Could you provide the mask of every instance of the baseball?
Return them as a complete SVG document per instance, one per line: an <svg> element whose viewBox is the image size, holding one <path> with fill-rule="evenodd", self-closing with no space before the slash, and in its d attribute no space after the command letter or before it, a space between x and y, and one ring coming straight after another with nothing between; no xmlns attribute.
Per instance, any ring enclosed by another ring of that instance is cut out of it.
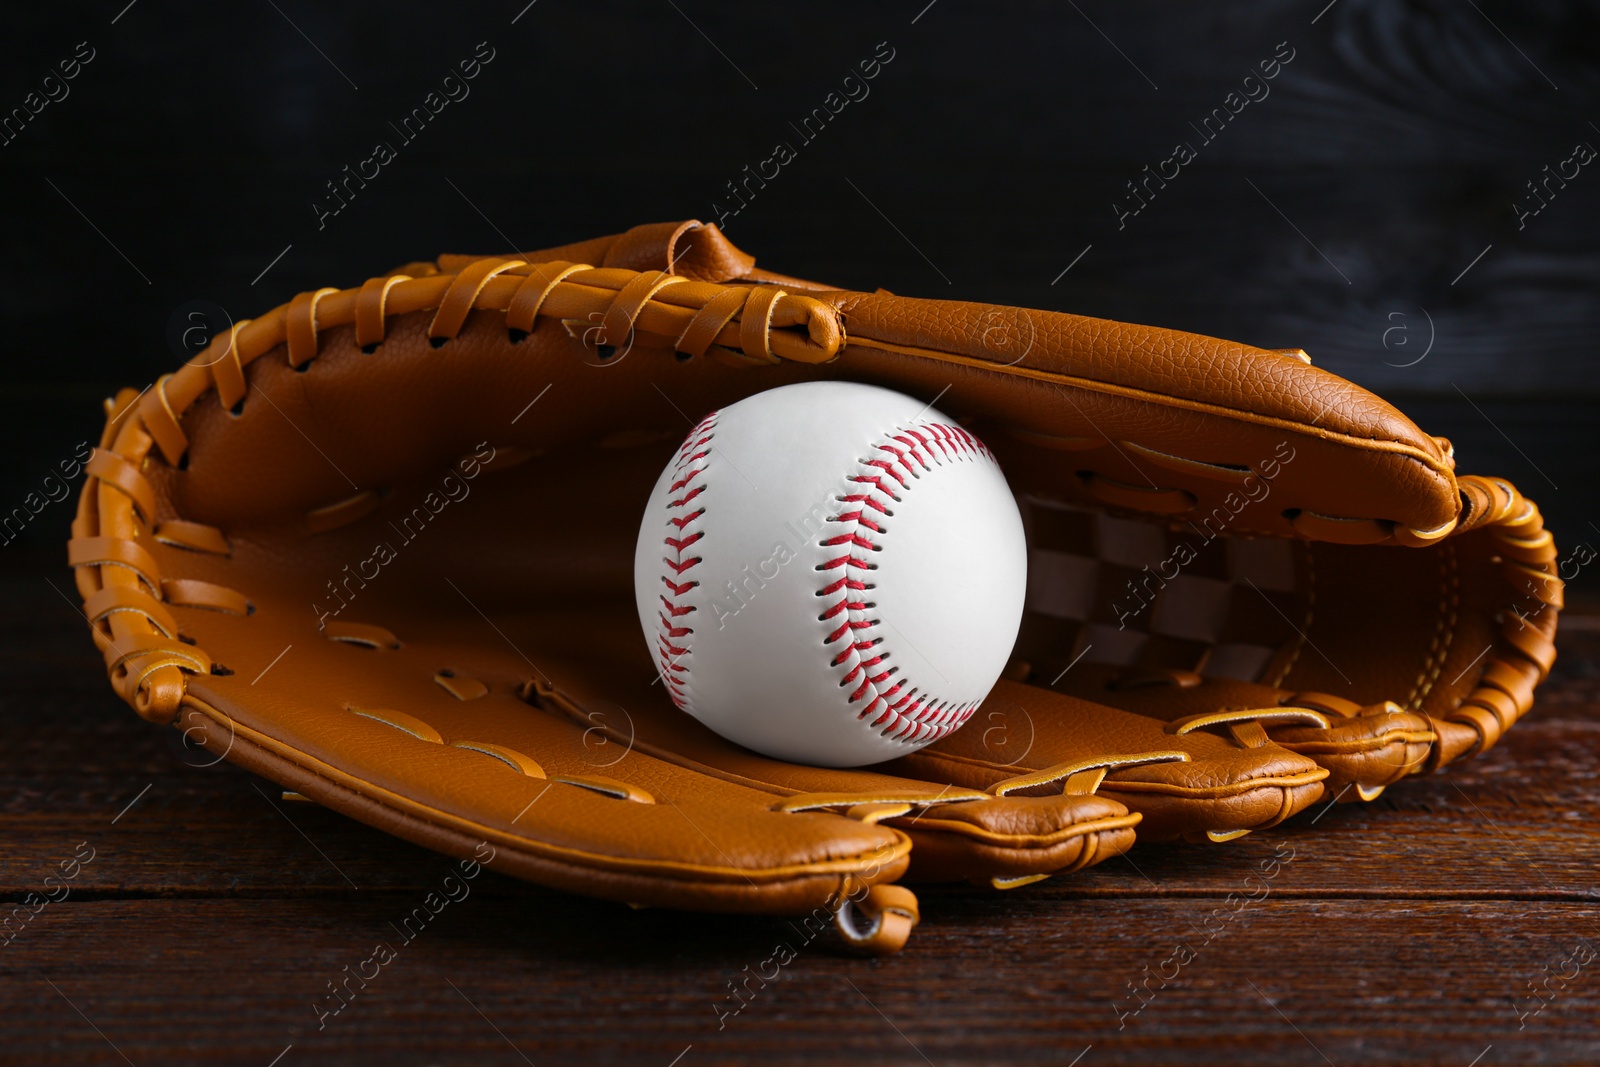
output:
<svg viewBox="0 0 1600 1067"><path fill-rule="evenodd" d="M1005 666L1018 632L1026 590L1026 549L1020 513L996 461L978 438L930 405L885 388L831 381L790 385L754 395L704 417L662 472L646 508L636 549L635 584L639 617L661 682L676 705L730 741L775 758L826 766L860 766L912 752L958 729L986 696Z"/></svg>

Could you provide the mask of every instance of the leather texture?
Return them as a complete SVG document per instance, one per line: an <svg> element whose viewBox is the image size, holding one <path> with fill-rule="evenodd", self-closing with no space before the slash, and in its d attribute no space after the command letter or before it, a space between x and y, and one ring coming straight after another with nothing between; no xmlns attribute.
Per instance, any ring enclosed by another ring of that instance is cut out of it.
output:
<svg viewBox="0 0 1600 1067"><path fill-rule="evenodd" d="M114 689L137 710L293 791L390 832L464 859L494 848L493 868L551 886L633 904L813 916L863 953L898 950L919 918L903 880L964 879L1005 889L1101 861L1146 838L1224 839L1284 820L1324 794L1371 797L1394 780L1488 748L1526 709L1550 665L1562 587L1538 509L1503 480L1455 476L1449 442L1427 436L1385 402L1291 353L1059 313L842 291L760 270L712 226L683 221L514 257L449 256L405 266L350 290L320 289L234 328L173 374L111 399L76 517L68 555ZM961 731L889 764L841 771L764 758L724 741L672 705L640 636L631 583L634 539L651 485L703 414L774 386L825 378L879 384L933 402L991 446L1022 507L1032 555L1024 625L1007 675Z"/></svg>

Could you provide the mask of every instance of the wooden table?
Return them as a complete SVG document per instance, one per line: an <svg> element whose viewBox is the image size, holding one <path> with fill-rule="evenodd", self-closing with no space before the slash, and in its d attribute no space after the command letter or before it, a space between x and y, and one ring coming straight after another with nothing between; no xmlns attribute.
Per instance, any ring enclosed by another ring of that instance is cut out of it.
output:
<svg viewBox="0 0 1600 1067"><path fill-rule="evenodd" d="M1113 1064L1595 1063L1600 1060L1600 835L1600 616L1568 614L1557 667L1535 710L1490 753L1437 776L1396 787L1371 804L1318 805L1281 828L1224 845L1144 846L1087 872L1001 894L954 886L921 889L924 921L902 955L864 962L809 945L737 1011L728 990L798 936L785 920L629 910L482 874L408 943L396 926L452 873L453 863L315 806L284 802L273 787L139 721L109 690L78 613L69 576L53 555L5 557L0 766L0 891L14 903L33 893L55 896L0 946L0 1063L68 1064L567 1063L681 1064L818 1062ZM383 942L395 956L344 1001L330 993Z"/></svg>

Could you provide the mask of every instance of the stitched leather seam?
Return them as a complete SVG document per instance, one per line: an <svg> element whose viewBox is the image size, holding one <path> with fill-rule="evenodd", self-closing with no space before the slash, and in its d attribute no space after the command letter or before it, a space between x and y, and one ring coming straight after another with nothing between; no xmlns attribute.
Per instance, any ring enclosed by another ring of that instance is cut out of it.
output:
<svg viewBox="0 0 1600 1067"><path fill-rule="evenodd" d="M670 878L674 875L713 875L734 886L761 879L763 885L795 878L885 869L910 851L910 841L903 831L883 827L897 838L886 859L883 846L849 855L762 869L741 866L721 867L669 860L631 859L527 838L469 819L394 792L352 774L238 721L195 695L186 695L182 703L235 732L235 744L243 743L316 778L360 801L373 803L400 816L421 821L431 829L443 827L470 833L475 841L489 840L542 860L637 875Z"/></svg>
<svg viewBox="0 0 1600 1067"><path fill-rule="evenodd" d="M1013 834L994 832L967 822L929 817L902 817L885 821L895 827L920 832L934 832L949 833L993 845L1027 849L1048 847L1099 833L1130 828L1142 821L1141 813L1132 812L1122 816L1110 816L1074 824L1048 833L1038 834Z"/></svg>
<svg viewBox="0 0 1600 1067"><path fill-rule="evenodd" d="M829 662L830 668L846 667L839 686L855 686L846 699L849 705L862 704L856 718L882 737L922 745L948 735L965 722L982 700L954 703L939 699L911 682L893 663L884 638L871 633L883 620L871 614L875 606L865 597L875 585L868 580L876 568L867 555L881 550L889 528L882 522L920 477L950 462L994 459L987 447L958 425L927 422L885 433L870 446L868 456L858 461L857 472L846 476L846 492L837 499L843 510L828 521L844 530L819 542L820 546L841 550L840 554L818 565L824 581L817 597L838 597L821 612L819 619L838 624L823 642L826 649L845 643Z"/></svg>
<svg viewBox="0 0 1600 1067"><path fill-rule="evenodd" d="M679 338L704 305L727 292L743 293L743 304L708 342L747 353L765 363L780 358L813 364L835 359L845 340L837 309L814 298L754 287L679 280L635 305L622 301L622 289L650 272L580 266L550 286L534 315L598 323L604 316L609 326ZM178 388L176 398L161 390L140 404L142 416L162 424L152 430L167 460L176 465L188 444L177 421L202 393L218 390L216 346L238 359L241 368L280 346L295 343L295 362L306 363L317 356L322 332L357 323L362 287L343 290L319 290L313 307L300 298L228 333L226 346L216 342L172 376ZM572 265L558 262L510 265L516 261L484 260L478 270L487 277L473 290L474 278L446 273L406 279L385 290L383 322L411 312L434 310L435 347L453 338L474 310L507 311L517 290L532 278ZM448 302L453 310L448 322L439 322L439 314ZM746 323L742 315L754 306L762 313Z"/></svg>
<svg viewBox="0 0 1600 1067"><path fill-rule="evenodd" d="M1184 786L1168 783L1158 783L1107 778L1098 789L1101 794L1108 792L1131 792L1160 794L1195 799L1211 799L1240 795L1257 789L1293 787L1323 781L1331 772L1320 767L1315 770L1292 775L1278 775L1207 787Z"/></svg>
<svg viewBox="0 0 1600 1067"><path fill-rule="evenodd" d="M687 711L690 664L683 662L691 653L691 636L695 631L689 616L699 609L688 601L688 594L701 583L690 574L703 560L692 549L704 536L703 521L706 511L704 475L710 464L717 412L712 412L692 429L674 461L667 499L662 562L664 566L659 575L663 588L658 590L656 653L664 686L677 707Z"/></svg>
<svg viewBox="0 0 1600 1067"><path fill-rule="evenodd" d="M1437 734L1431 730L1392 730L1378 736L1345 741L1305 741L1289 740L1279 736L1272 739L1274 744L1301 754L1344 755L1355 755L1413 743L1430 744L1437 740Z"/></svg>
<svg viewBox="0 0 1600 1067"><path fill-rule="evenodd" d="M1108 776L1125 769L1131 769L1138 764L1130 764L1109 768L1107 777L1097 789L1097 794L1113 787L1130 791L1149 792L1163 792L1181 796L1217 796L1234 795L1257 788L1299 785L1322 780L1328 772L1321 768L1292 775L1271 775L1260 778L1246 779L1218 786L1198 787L1115 779ZM992 761L949 753L925 750L912 757L918 761L926 760L951 763L959 766L1014 775L1021 768L1013 764L1000 764Z"/></svg>
<svg viewBox="0 0 1600 1067"><path fill-rule="evenodd" d="M1137 387L1085 378L1065 373L995 362L989 359L882 341L854 333L849 340L851 346L867 347L940 362L961 365L988 372L1028 378L1081 389L1088 392L1127 398L1154 405L1223 416L1231 420L1286 430L1317 439L1337 439L1359 447L1391 454L1423 465L1437 478L1452 473L1439 460L1416 446L1385 438L1365 437L1342 430L1333 430L1300 421L1227 406L1213 402L1173 396Z"/></svg>

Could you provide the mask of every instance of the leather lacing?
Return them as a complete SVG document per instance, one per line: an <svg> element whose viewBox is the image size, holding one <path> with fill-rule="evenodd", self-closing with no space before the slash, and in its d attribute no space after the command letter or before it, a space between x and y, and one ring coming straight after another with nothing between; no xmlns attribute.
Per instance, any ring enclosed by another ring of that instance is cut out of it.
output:
<svg viewBox="0 0 1600 1067"><path fill-rule="evenodd" d="M989 786L988 791L997 796L1008 796L1013 794L1036 795L1049 791L1059 783L1060 792L1071 795L1090 795L1096 792L1109 772L1146 764L1190 761L1189 753L1179 750L1113 755L1086 760L1064 763L1004 779Z"/></svg>
<svg viewBox="0 0 1600 1067"><path fill-rule="evenodd" d="M1507 607L1499 619L1499 640L1490 652L1478 683L1456 707L1439 718L1472 726L1481 737L1476 752L1486 751L1532 707L1534 689L1547 675L1555 659L1555 637L1558 614L1564 604L1564 584L1557 572L1557 552L1552 534L1546 529L1537 506L1504 480L1470 475L1459 480L1464 509L1459 531L1483 528L1496 549L1496 560L1507 586L1518 596L1528 595L1539 608L1523 615ZM1439 760L1436 752L1429 769Z"/></svg>
<svg viewBox="0 0 1600 1067"><path fill-rule="evenodd" d="M106 404L107 425L86 469L91 480L80 497L68 554L113 686L143 718L166 723L176 715L190 674L219 671L205 651L182 639L169 604L246 614L254 609L243 594L211 583L163 577L154 558L141 543L152 539L175 548L225 557L232 552L224 532L197 522L158 516L158 498L143 472L153 447L173 467L182 467L190 444L181 417L204 394L214 391L222 408L238 413L249 392L244 367L283 345L290 366L303 371L318 354L321 331L354 324L356 344L370 353L381 347L393 316L434 309L428 333L436 347L456 338L473 310L503 311L512 343L532 332L541 316L579 326L595 345L656 344L692 358L708 354L736 364L768 364L786 360L819 364L837 357L845 342L839 314L831 305L770 286L734 286L692 281L660 271L639 272L562 262L530 263L516 259L483 259L447 275L421 263L347 291L326 288L303 294L258 319L238 322L177 372L164 376L143 393L125 389ZM370 509L377 499L369 489L334 507L339 514L308 519L313 529L331 528Z"/></svg>
<svg viewBox="0 0 1600 1067"><path fill-rule="evenodd" d="M1564 584L1557 572L1557 549L1536 505L1503 479L1480 476L1460 476L1457 483L1463 506L1460 516L1447 527L1457 535L1481 529L1494 545L1494 561L1511 596L1497 617L1498 639L1488 652L1477 684L1449 711L1426 711L1424 705L1445 665L1459 609L1458 561L1453 545L1442 544L1440 625L1405 707L1442 721L1470 725L1480 737L1473 754L1486 751L1531 708L1536 687L1543 681L1554 662L1557 619L1564 602ZM1254 717L1273 726L1284 725L1273 717L1287 709L1308 709L1328 716L1325 728L1344 718L1363 717L1403 710L1389 701L1364 706L1330 694L1306 692L1284 695L1281 708L1231 713L1244 720ZM1444 758L1437 733L1406 732L1397 735L1398 741L1429 744L1423 759L1399 765L1387 784L1357 787L1360 799L1373 800L1395 779L1436 770ZM1254 747L1253 735L1239 736L1239 722L1221 723L1243 747ZM1164 671L1165 678L1147 679L1181 685L1192 672ZM1525 597L1536 610L1517 612L1513 601ZM1191 720L1179 719L1168 730Z"/></svg>
<svg viewBox="0 0 1600 1067"><path fill-rule="evenodd" d="M162 377L139 403L140 419L169 464L178 465L189 444L178 420L200 395L214 388L223 407L232 408L246 397L245 365L285 344L289 365L300 369L317 356L319 330L355 323L357 344L369 349L382 344L390 318L421 310L435 310L427 335L437 347L457 337L472 310L502 310L512 340L533 332L538 316L557 318L588 330L594 345L620 347L638 335L692 357L711 353L739 363L826 362L836 357L846 341L838 312L826 303L768 286L733 286L691 281L659 271L641 272L558 262L532 264L518 260L486 259L472 262L459 273L415 277L396 275L371 280L358 289L306 292L260 319L239 322L175 374Z"/></svg>
<svg viewBox="0 0 1600 1067"><path fill-rule="evenodd" d="M290 365L302 369L317 355L320 330L354 323L357 344L371 351L382 345L391 317L433 308L429 337L442 345L457 336L473 309L503 311L511 340L532 332L540 315L583 325L597 344L620 345L640 336L692 357L708 354L736 363L823 362L836 358L846 342L837 309L769 286L730 286L686 280L671 274L485 258L447 275L420 263L352 289L309 292L260 318L237 323L176 373L167 375L142 394L126 389L106 405L107 425L88 465L68 555L113 686L145 718L164 723L176 715L188 674L219 671L205 651L183 640L168 604L247 614L253 609L244 595L216 584L164 577L141 539L224 558L232 551L223 532L200 523L157 515L157 497L142 471L153 445L173 467L183 464L189 443L180 418L203 394L214 389L223 408L236 409L248 392L243 367L284 344ZM1465 475L1457 481L1464 508L1456 520L1422 531L1382 520L1333 517L1302 510L1289 517L1298 534L1335 543L1431 545L1449 535L1482 528L1493 541L1507 586L1533 599L1537 612L1502 612L1498 639L1475 686L1442 720L1471 725L1485 751L1531 707L1533 690L1554 663L1554 633L1564 585L1555 570L1556 548L1536 506L1503 480ZM1092 478L1088 488L1111 504L1122 503L1116 485ZM1124 506L1142 507L1152 499L1143 493ZM1427 769L1442 758L1436 746ZM871 347L899 349L863 338Z"/></svg>

